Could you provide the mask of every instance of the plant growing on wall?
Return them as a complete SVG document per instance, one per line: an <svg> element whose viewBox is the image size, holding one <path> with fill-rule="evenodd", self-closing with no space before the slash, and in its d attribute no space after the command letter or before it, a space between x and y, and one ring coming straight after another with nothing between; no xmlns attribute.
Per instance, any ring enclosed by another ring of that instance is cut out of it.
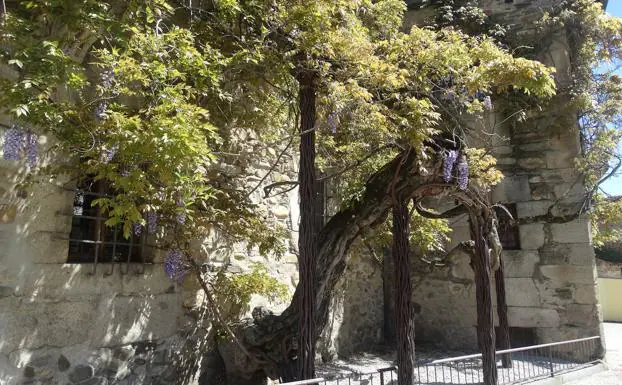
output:
<svg viewBox="0 0 622 385"><path fill-rule="evenodd" d="M401 1L335 1L111 2L55 0L44 2L23 2L7 13L2 26L3 59L11 73L0 84L0 100L22 131L54 135L57 151L68 155L67 162L53 162L43 173L75 172L80 163L92 176L109 181L119 193L97 202L109 215L108 225L123 224L126 236L137 226L148 226L148 216L157 212L159 226L175 240L162 243L174 250L169 260L172 276L187 263L200 279L212 308L218 310L218 299L188 245L192 239L214 233L259 247L262 252L280 253L282 234L270 227L251 198L259 185L248 183L246 170L258 162L275 161L268 153L294 153L292 143L300 141L301 168L300 187L307 192L301 203L312 213L316 167L339 192L339 209L317 233L308 222L304 239L311 252L301 260L313 273L302 272L307 292L299 285L289 308L268 323L229 328L245 358L243 362L229 360L231 371L252 381L279 375L278 367L301 348L309 361L314 340L326 322L332 289L344 270L346 251L357 238L386 222L388 211L395 207L390 190L399 194L401 213L408 202L432 195L458 195L465 191L484 191L500 178L490 163L467 148L462 117L486 111L495 99L509 91L547 98L555 92L550 70L537 62L512 56L489 37L472 37L452 29L399 31L404 7ZM449 147L461 150L458 172L470 166L470 180L443 180L443 155ZM411 225L411 236L434 241L427 229ZM307 316L307 338L296 344L301 318ZM251 287L261 293L277 289L274 285L256 284ZM481 223L474 217L476 232L485 232L489 223ZM309 377L314 372L310 363L300 375ZM218 285L244 286L230 282L221 276ZM268 190L275 194L284 183Z"/></svg>

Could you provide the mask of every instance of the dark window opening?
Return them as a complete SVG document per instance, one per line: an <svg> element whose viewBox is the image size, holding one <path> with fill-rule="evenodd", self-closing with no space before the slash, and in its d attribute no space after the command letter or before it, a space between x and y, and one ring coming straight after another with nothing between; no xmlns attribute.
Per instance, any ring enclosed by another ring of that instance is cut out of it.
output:
<svg viewBox="0 0 622 385"><path fill-rule="evenodd" d="M530 346L537 345L537 337L535 328L510 327L510 344L511 348L517 348ZM499 348L499 329L500 328L496 327L496 343Z"/></svg>
<svg viewBox="0 0 622 385"><path fill-rule="evenodd" d="M505 209L498 207L495 208L496 215L498 219L498 233L500 241L504 250L519 250L520 246L519 227L517 221L517 210L515 202L502 205L506 208ZM508 216L508 212L512 217Z"/></svg>
<svg viewBox="0 0 622 385"><path fill-rule="evenodd" d="M91 179L86 179L77 187L73 205L72 223L69 241L68 263L84 263L145 262L144 257L145 240L143 236L131 234L129 239L123 238L122 225L111 227L104 224L107 219L98 206L93 206L93 201L101 197L110 196L112 192L103 180L95 182Z"/></svg>

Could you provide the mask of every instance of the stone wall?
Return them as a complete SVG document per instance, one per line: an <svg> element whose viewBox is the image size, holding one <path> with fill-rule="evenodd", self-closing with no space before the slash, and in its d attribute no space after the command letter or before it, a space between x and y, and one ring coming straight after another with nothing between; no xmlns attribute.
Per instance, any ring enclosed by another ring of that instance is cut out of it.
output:
<svg viewBox="0 0 622 385"><path fill-rule="evenodd" d="M210 322L201 306L203 297L194 279L186 279L180 284L169 280L162 267L165 252L153 252L153 262L148 264L98 264L95 271L92 264L67 264L68 241L74 192L67 188L69 178L49 179L42 176L32 187L22 188L17 186L30 171L22 163L2 160L3 132L0 128L0 381L3 385L26 384L80 384L85 385L114 384L196 383L201 373L206 371L217 372L219 361L202 356L211 347ZM287 285L292 293L297 281L295 228L298 220L296 212L297 194L295 190L289 193L264 200L258 191L256 198L269 221L287 226L292 232L288 254L279 262L269 261L254 251L249 254L243 246L227 249L214 248L212 240L197 243L197 251L211 264L228 264L232 274L249 270L251 262L267 264L269 273ZM260 164L248 179L249 183L258 183L272 165ZM268 305L267 299L256 297L252 305ZM292 167L291 163L275 174L277 178ZM286 304L271 304L282 309ZM45 148L46 137L39 140ZM234 258L242 253L246 258Z"/></svg>
<svg viewBox="0 0 622 385"><path fill-rule="evenodd" d="M373 350L383 343L384 302L383 291L382 262L366 252L354 252L349 254L347 261L347 267L343 277L338 283L334 292L328 324L323 333L318 345L318 351L323 361L329 361L339 356L346 357L359 352Z"/></svg>
<svg viewBox="0 0 622 385"><path fill-rule="evenodd" d="M594 252L591 243L589 221L583 217L567 223L548 223L539 217L546 214L549 207L559 200L553 211L556 215L569 213L577 209L584 195L581 175L574 169L574 159L581 154L574 111L569 111L563 99L542 113L530 115L525 123L509 123L505 116L492 116L489 123L494 129L493 142L484 144L492 147L505 178L492 195L493 202L516 203L521 250L504 250L509 320L511 328L532 329L536 344L596 335L601 335L601 315L597 298ZM413 300L417 314L416 323L416 337L419 342L429 342L451 349L472 350L477 349L475 284L467 255L458 255L445 266L430 267L424 263L414 263ZM351 258L333 309L333 326L324 338L332 336L334 345L330 346L331 351L343 355L374 348L376 330L383 330L384 318L374 315L383 310L382 283L382 268L358 264L361 258ZM524 0L520 1L482 0L477 3L499 23L509 26L517 36L533 34L533 23L545 10L558 2L548 0ZM565 85L570 79L568 47L564 35L547 36L549 46L537 55L545 64L555 67L557 84ZM466 217L452 220L453 231L448 249L470 238ZM415 9L406 14L405 27L424 22L433 14L429 8ZM349 312L347 308L364 310L365 317ZM366 288L373 288L378 291L371 293ZM367 275L367 282L359 282ZM349 290L356 290L357 294L350 294Z"/></svg>
<svg viewBox="0 0 622 385"><path fill-rule="evenodd" d="M581 154L575 114L564 105L564 100L552 103L544 112L530 115L524 123L495 124L492 149L506 178L492 193L493 202L516 203L519 224L520 250L507 250L503 251L510 327L534 329L537 344L601 334L601 318L597 295L594 253L591 242L589 221L584 217L565 223L549 223L542 219L551 205L555 215L565 215L579 208L584 195L581 175L574 168L574 159ZM473 276L466 256L460 256L451 261L449 265L418 277L413 298L418 309L417 332L419 339L440 343L453 348L477 347L475 328L476 314ZM529 34L530 23L537 19L543 10L555 2L547 1L481 1L480 5L502 23L520 23L520 29L513 32ZM558 83L563 84L568 81L570 64L564 36L550 36L550 45L540 56L543 63L556 67ZM468 226L464 218L455 222L450 247L469 238ZM494 115L493 122L501 122L506 117Z"/></svg>

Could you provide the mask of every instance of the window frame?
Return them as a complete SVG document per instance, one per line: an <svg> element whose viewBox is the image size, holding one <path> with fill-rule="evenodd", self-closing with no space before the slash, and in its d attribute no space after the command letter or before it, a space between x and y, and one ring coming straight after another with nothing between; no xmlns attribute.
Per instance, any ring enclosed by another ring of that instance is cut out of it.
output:
<svg viewBox="0 0 622 385"><path fill-rule="evenodd" d="M67 236L68 246L66 264L77 264L92 265L91 274L95 274L98 264L104 264L110 266L105 275L113 274L115 265L119 265L121 274L129 274L131 265L140 265L141 269L135 269L138 274L144 273L144 265L152 262L151 258L147 258L147 236L145 227L139 236L132 231L128 240L118 236L121 231L121 224L112 227L106 226L104 222L110 218L103 216L100 206L91 206L92 201L100 197L111 197L113 193L103 180L95 181L87 177L79 181L77 187L73 191L73 196L71 218L71 227ZM84 246L93 250L83 251ZM107 256L107 248L111 248L110 254ZM85 214L85 210L92 211Z"/></svg>

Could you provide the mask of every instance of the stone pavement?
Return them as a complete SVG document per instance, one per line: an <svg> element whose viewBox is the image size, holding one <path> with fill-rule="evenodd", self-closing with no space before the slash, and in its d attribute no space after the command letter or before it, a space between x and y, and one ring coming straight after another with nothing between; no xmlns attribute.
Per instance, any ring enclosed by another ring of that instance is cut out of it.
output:
<svg viewBox="0 0 622 385"><path fill-rule="evenodd" d="M589 377L570 382L568 383L571 385L618 385L622 384L622 323L605 323L604 328L605 342L607 350L606 356L606 360L609 370L604 372L599 373Z"/></svg>

